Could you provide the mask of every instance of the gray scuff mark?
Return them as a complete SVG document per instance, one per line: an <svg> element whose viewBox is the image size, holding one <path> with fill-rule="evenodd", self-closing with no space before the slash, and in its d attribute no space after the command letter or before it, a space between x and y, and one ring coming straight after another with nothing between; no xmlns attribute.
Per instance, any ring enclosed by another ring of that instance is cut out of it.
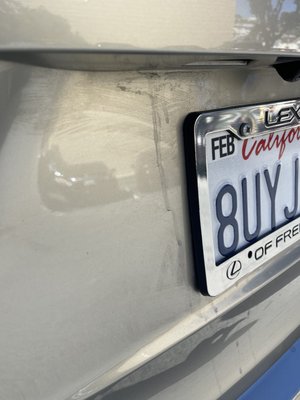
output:
<svg viewBox="0 0 300 400"><path fill-rule="evenodd" d="M152 112L153 130L154 141L155 147L156 157L156 161L159 172L162 191L163 199L164 199L165 207L168 212L173 212L171 210L167 193L167 188L165 172L163 167L161 151L161 137L160 133L161 129L161 119L158 111L157 110L157 98L150 94Z"/></svg>
<svg viewBox="0 0 300 400"><path fill-rule="evenodd" d="M118 84L117 87L122 91L132 93L139 95L147 95L147 93L142 91L143 90L133 90L124 85L120 84Z"/></svg>
<svg viewBox="0 0 300 400"><path fill-rule="evenodd" d="M152 111L153 129L154 145L155 143L156 160L157 166L159 171L162 194L164 201L165 207L167 212L171 213L175 235L177 246L177 257L178 261L177 270L177 284L180 285L184 280L183 272L184 268L184 251L179 231L178 224L174 210L172 210L168 194L168 189L166 175L165 170L163 165L163 161L161 147L161 133L162 123L160 111L162 109L166 123L169 124L169 117L167 108L165 104L160 108L161 99L156 93L157 91L155 85L153 82L152 76L150 76L149 83L150 88L149 93L151 104Z"/></svg>
<svg viewBox="0 0 300 400"><path fill-rule="evenodd" d="M165 101L162 106L162 108L164 115L166 123L169 124L169 116L168 109L165 103Z"/></svg>
<svg viewBox="0 0 300 400"><path fill-rule="evenodd" d="M148 76L149 90L149 95L151 103L152 116L153 128L153 134L155 147L156 157L156 161L159 172L162 191L163 196L166 210L169 212L172 212L169 201L167 191L167 183L166 176L163 165L161 147L161 125L162 127L160 112L160 108L161 98L157 95L158 89L156 87L153 75L149 74ZM164 112L166 118L167 112L165 109ZM155 74L155 78L157 77Z"/></svg>
<svg viewBox="0 0 300 400"><path fill-rule="evenodd" d="M182 242L175 213L171 206L168 194L168 189L166 173L164 168L161 144L161 138L162 120L168 125L170 121L168 109L163 97L158 95L159 87L158 79L160 79L161 75L157 73L148 73L147 75L149 90L142 90L136 86L132 87L132 80L120 83L116 86L123 92L132 93L136 95L143 95L149 98L151 107L153 128L153 134L155 149L156 164L158 169L160 180L161 190L164 204L167 212L170 213L173 223L177 248L177 252L178 266L176 276L177 285L181 285L184 280L183 272L184 268L184 251Z"/></svg>

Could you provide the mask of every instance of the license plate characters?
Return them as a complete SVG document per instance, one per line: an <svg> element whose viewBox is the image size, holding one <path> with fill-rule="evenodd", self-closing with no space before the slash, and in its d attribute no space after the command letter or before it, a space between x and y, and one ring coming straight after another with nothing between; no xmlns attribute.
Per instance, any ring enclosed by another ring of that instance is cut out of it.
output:
<svg viewBox="0 0 300 400"><path fill-rule="evenodd" d="M233 285L240 279L274 257L282 257L282 251L300 239L299 159L300 155L300 101L293 100L284 102L191 114L186 118L184 125L185 149L192 234L196 268L200 287L210 295L217 295Z"/></svg>

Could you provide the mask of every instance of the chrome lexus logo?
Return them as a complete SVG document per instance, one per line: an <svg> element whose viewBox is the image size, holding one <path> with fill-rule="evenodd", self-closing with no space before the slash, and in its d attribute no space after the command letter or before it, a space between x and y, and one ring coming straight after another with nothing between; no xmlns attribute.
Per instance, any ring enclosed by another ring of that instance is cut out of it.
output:
<svg viewBox="0 0 300 400"><path fill-rule="evenodd" d="M290 107L285 107L280 109L278 113L276 114L273 113L268 110L265 111L265 125L267 128L279 126L284 126L289 124L294 120L299 121L300 119L300 106L288 106Z"/></svg>
<svg viewBox="0 0 300 400"><path fill-rule="evenodd" d="M242 269L242 265L240 261L238 260L234 260L229 266L227 270L227 278L231 280L235 279L240 273L241 269Z"/></svg>

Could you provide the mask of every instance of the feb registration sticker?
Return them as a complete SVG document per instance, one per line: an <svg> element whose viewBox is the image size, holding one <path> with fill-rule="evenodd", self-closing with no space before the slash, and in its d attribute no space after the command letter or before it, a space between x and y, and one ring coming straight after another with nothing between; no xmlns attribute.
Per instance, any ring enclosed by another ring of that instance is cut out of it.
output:
<svg viewBox="0 0 300 400"><path fill-rule="evenodd" d="M184 125L185 147L191 223L193 243L199 286L212 296L219 294L234 284L245 275L255 270L273 257L279 256L282 251L300 239L300 165L300 100L289 101L208 112L190 114L186 119Z"/></svg>

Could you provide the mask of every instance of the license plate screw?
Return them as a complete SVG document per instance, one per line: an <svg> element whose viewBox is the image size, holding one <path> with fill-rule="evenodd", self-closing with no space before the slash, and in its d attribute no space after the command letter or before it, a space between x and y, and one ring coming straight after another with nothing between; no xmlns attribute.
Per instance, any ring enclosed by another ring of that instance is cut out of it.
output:
<svg viewBox="0 0 300 400"><path fill-rule="evenodd" d="M248 123L242 123L240 126L239 131L241 136L245 137L250 135L252 130L251 125Z"/></svg>

